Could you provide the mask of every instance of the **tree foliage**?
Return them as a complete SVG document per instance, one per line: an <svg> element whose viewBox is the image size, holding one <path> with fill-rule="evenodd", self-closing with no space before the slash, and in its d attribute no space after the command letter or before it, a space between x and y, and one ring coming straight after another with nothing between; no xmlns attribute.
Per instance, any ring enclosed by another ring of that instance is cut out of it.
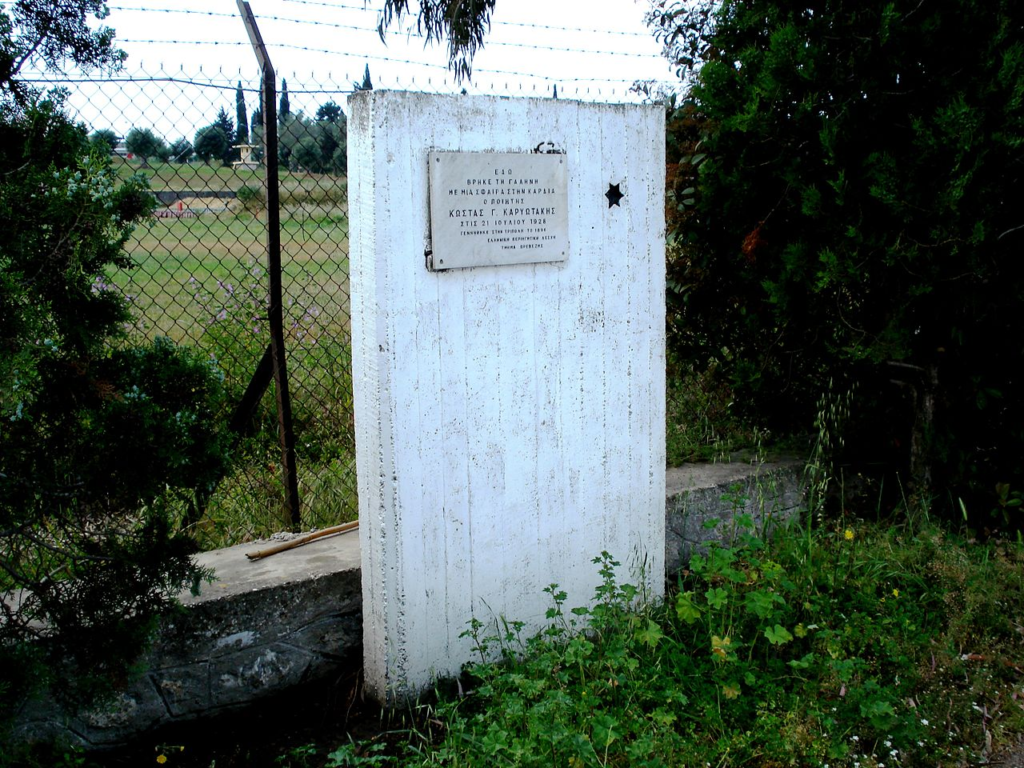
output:
<svg viewBox="0 0 1024 768"><path fill-rule="evenodd" d="M234 148L235 129L235 125L225 108L221 107L218 111L216 118L213 124L221 130L226 139L226 145L220 157L225 166L229 166L234 161L239 159L240 155L238 150Z"/></svg>
<svg viewBox="0 0 1024 768"><path fill-rule="evenodd" d="M1024 328L1022 308L1024 220L1015 202L1024 166L1024 7L1004 0L983 9L965 0L940 4L836 0L808 3L727 0L702 17L681 3L662 3L660 31L682 70L700 68L691 98L669 116L671 297L682 314L673 336L675 354L689 360L719 362L729 373L748 412L786 430L809 428L819 396L829 388L858 387L861 414L870 417L867 448L878 458L898 457L924 492L942 483L953 495L993 491L997 482L1024 483L1017 457L1024 445L1019 366ZM690 26L671 27L674 12Z"/></svg>
<svg viewBox="0 0 1024 768"><path fill-rule="evenodd" d="M182 137L172 142L169 148L168 154L168 158L171 162L180 163L187 163L191 158L193 154L193 148L191 143L186 138Z"/></svg>
<svg viewBox="0 0 1024 768"><path fill-rule="evenodd" d="M385 0L378 27L379 33L383 41L386 31L394 24L398 24L406 17L415 16L417 31L424 34L426 43L447 41L449 63L458 81L469 79L472 69L472 60L489 30L491 17L496 0L422 0L414 5L407 0Z"/></svg>
<svg viewBox="0 0 1024 768"><path fill-rule="evenodd" d="M234 137L234 143L240 145L249 143L249 125L244 93L240 80L236 88L236 129Z"/></svg>
<svg viewBox="0 0 1024 768"><path fill-rule="evenodd" d="M112 155L117 146L119 141L118 134L111 129L97 129L90 134L89 138L90 146L102 154Z"/></svg>
<svg viewBox="0 0 1024 768"><path fill-rule="evenodd" d="M368 91L373 90L373 85L368 63L364 71L364 78L360 81L353 81L352 86L355 91Z"/></svg>
<svg viewBox="0 0 1024 768"><path fill-rule="evenodd" d="M43 681L74 699L89 700L125 676L155 623L181 589L196 585L203 575L189 557L194 548L179 523L226 468L227 440L212 417L224 398L221 377L208 359L179 348L166 339L138 346L127 341L128 300L110 284L109 270L133 265L122 249L136 223L155 205L142 175L123 180L111 165L108 151L91 151L85 129L68 120L59 94L44 97L22 83L7 82L0 94L0 311L0 722L13 713L28 692ZM116 53L79 40L66 55L89 56L92 63L120 60ZM8 26L0 36L0 49L11 50L32 31ZM60 41L46 40L38 49L58 59ZM73 9L82 3L39 3L35 5Z"/></svg>
<svg viewBox="0 0 1024 768"><path fill-rule="evenodd" d="M283 78L278 113L278 118L283 121L291 114L289 94L288 93L287 80Z"/></svg>
<svg viewBox="0 0 1024 768"><path fill-rule="evenodd" d="M281 121L279 133L279 160L281 165L292 170L319 173L345 174L347 167L347 120L340 108L332 102L327 102L317 110L317 120L310 120L301 111L293 113Z"/></svg>
<svg viewBox="0 0 1024 768"><path fill-rule="evenodd" d="M144 165L148 164L148 160L155 157L165 160L168 155L168 148L163 139L155 134L150 128L132 128L128 133L125 140L127 151L140 158Z"/></svg>
<svg viewBox="0 0 1024 768"><path fill-rule="evenodd" d="M328 101L317 109L315 116L316 122L337 122L344 119L344 115L341 107L333 101Z"/></svg>
<svg viewBox="0 0 1024 768"><path fill-rule="evenodd" d="M212 124L198 130L194 138L193 148L196 155L202 162L208 164L215 158L223 158L228 150L229 143L228 136L220 125Z"/></svg>
<svg viewBox="0 0 1024 768"><path fill-rule="evenodd" d="M88 153L84 130L69 123L55 101L27 106L23 118L0 118L0 218L5 234L0 250L0 541L0 605L0 682L15 703L30 683L28 658L61 689L94 694L96 679L122 673L158 614L170 604L176 591L200 577L189 559L192 543L172 526L177 513L195 503L195 493L207 491L225 467L226 444L212 421L222 394L222 383L208 362L163 340L141 348L114 344L130 315L125 297L109 285L108 268L131 266L122 249L136 221L154 205L141 177L120 182L107 157Z"/></svg>
<svg viewBox="0 0 1024 768"><path fill-rule="evenodd" d="M35 59L46 67L59 68L67 61L82 67L117 67L125 60L125 53L113 47L114 31L108 27L92 28L90 17L100 20L105 19L108 14L104 0L17 0L6 8L0 8L0 97L9 98L17 103L23 103L31 97L32 90L18 79L20 72L30 60Z"/></svg>

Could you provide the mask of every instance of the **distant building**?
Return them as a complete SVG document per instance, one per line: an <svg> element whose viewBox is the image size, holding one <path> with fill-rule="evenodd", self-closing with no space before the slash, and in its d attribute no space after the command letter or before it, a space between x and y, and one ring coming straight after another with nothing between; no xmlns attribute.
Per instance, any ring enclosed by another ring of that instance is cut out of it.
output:
<svg viewBox="0 0 1024 768"><path fill-rule="evenodd" d="M260 163L256 161L252 158L252 151L257 148L257 145L251 144L240 144L232 147L234 149L238 149L240 153L240 160L232 162L232 166L237 169L239 168L246 169L256 169L260 167Z"/></svg>

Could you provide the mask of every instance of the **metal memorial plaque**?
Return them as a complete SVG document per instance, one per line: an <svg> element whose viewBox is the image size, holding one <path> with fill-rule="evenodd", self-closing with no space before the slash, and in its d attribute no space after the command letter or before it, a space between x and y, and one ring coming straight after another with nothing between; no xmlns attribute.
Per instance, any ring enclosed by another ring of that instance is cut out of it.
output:
<svg viewBox="0 0 1024 768"><path fill-rule="evenodd" d="M567 160L564 154L460 152L429 152L429 184L431 240L430 268L434 270L563 261L568 258L568 225Z"/></svg>

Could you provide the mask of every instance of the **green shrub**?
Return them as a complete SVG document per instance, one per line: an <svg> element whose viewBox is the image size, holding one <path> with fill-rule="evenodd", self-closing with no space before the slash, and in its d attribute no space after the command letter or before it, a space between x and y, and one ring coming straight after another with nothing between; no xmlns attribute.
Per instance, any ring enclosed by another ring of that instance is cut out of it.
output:
<svg viewBox="0 0 1024 768"><path fill-rule="evenodd" d="M266 205L265 193L263 189L259 187L248 185L244 185L237 190L236 197L246 211L253 213L259 212L265 209Z"/></svg>
<svg viewBox="0 0 1024 768"><path fill-rule="evenodd" d="M680 70L693 76L686 103L673 104L667 122L670 352L700 369L716 359L747 416L778 434L810 432L821 393L858 384L859 395L844 447L847 460L886 465L916 492L959 518L959 499L985 513L996 503L997 487L1024 488L1021 380L1006 341L1024 334L1020 255L1024 234L1018 211L1003 202L1006 189L1015 188L1024 133L1024 51L1016 37L1024 21L1024 5L1003 2L984 15L966 0L937 4L836 2L814 8L765 0L660 0L653 5L651 24ZM965 51L961 66L948 67L948 49Z"/></svg>
<svg viewBox="0 0 1024 768"><path fill-rule="evenodd" d="M106 154L88 154L84 130L68 121L58 101L42 100L18 110L0 104L0 310L0 592L9 607L0 621L0 719L10 714L35 686L49 681L58 695L90 702L128 674L158 615L172 606L176 594L205 576L189 558L196 547L178 528L228 466L227 440L212 416L223 408L222 375L207 357L176 347L164 338L137 349L123 345L124 327L130 316L126 298L107 284L109 268L131 266L122 249L135 223L154 205L141 177L119 180Z"/></svg>

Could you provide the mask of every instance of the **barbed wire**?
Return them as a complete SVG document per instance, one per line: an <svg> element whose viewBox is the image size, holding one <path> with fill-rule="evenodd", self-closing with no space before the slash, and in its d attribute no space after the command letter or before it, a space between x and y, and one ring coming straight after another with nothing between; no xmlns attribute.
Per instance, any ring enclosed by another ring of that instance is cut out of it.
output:
<svg viewBox="0 0 1024 768"><path fill-rule="evenodd" d="M448 64L438 64L376 55L372 55L282 43L269 46L273 48L325 54L363 60L407 65L427 68L440 71L448 71ZM570 82L589 82L632 83L636 78L578 77L562 77L550 75L536 74L520 71L482 68L474 68L474 74L500 75L514 77L524 77L553 83ZM196 46L251 46L248 41L209 41L179 40L125 39L120 42L135 44L154 44Z"/></svg>
<svg viewBox="0 0 1024 768"><path fill-rule="evenodd" d="M199 80L187 77L176 77L168 75L106 75L100 76L72 75L35 72L20 78L23 82L33 85L41 85L58 83L62 85L108 83L131 83L135 84L158 83L234 92L238 89L238 85L232 81ZM315 87L304 86L296 88L289 87L289 95L347 94L358 90L354 85L347 87L332 87L326 84L317 83ZM240 68L236 74L225 73L221 67L217 74L227 77L251 77L252 73L243 74ZM259 86L242 87L243 93L256 94L262 93ZM345 79L353 77L346 73Z"/></svg>
<svg viewBox="0 0 1024 768"><path fill-rule="evenodd" d="M237 85L227 82L221 83L211 80L200 81L193 79L168 76L148 76L142 77L131 75L124 76L106 75L92 77L83 75L68 75L53 73L31 73L21 78L22 82L35 85L52 83L69 84L108 83L159 83L198 87L216 90L233 91L237 90ZM310 91L290 91L290 93L323 93L325 89L318 88ZM257 87L242 88L247 93L260 93L261 89Z"/></svg>
<svg viewBox="0 0 1024 768"><path fill-rule="evenodd" d="M512 26L559 31L595 33L646 38L650 36L645 33L635 32L625 30L617 30L596 28L570 27L547 25L528 22L514 22L497 20L491 23L495 26ZM281 0L284 2L302 5L372 12L376 15L377 11L364 5L353 5L346 3L329 3L322 0Z"/></svg>
<svg viewBox="0 0 1024 768"><path fill-rule="evenodd" d="M23 82L35 85L131 84L139 85L152 83L169 84L229 92L236 92L238 85L227 80L220 82L210 79L201 80L194 77L177 77L170 75L99 75L95 76L81 75L67 75L54 72L40 73L26 73ZM297 87L289 87L290 96L331 95L348 94L358 90L355 86L341 87L318 83L313 85L301 84ZM610 81L573 80L567 79L552 83L574 88L575 95L588 94L618 93L615 87L604 89L595 85L588 86L583 83L605 83ZM537 91L536 83L531 89L528 84L519 83L517 89L505 82L503 92L507 94L517 91ZM463 87L445 79L437 83L428 77L425 84L432 86L443 85L455 88ZM224 72L220 67L216 74L226 78L245 77L240 70L234 74ZM397 76L393 79L398 84L416 84L417 78L403 79ZM260 93L259 87L242 87L243 92L251 94ZM481 85L467 84L475 90L486 89ZM382 78L378 81L383 86L390 78ZM490 88L494 89L494 83L489 83ZM346 74L345 79L349 79L352 75ZM571 95L567 89L565 95Z"/></svg>
<svg viewBox="0 0 1024 768"><path fill-rule="evenodd" d="M639 80L652 79L639 73L623 77L608 76L621 73L606 69L601 76L589 76L598 69L578 66L589 57L617 57L622 60L654 62L663 60L660 54L617 50L615 45L609 45L607 50L582 46L554 45L493 39L488 41L487 47L513 49L524 52L511 58L512 67L475 67L469 82L442 82L443 75L451 72L448 62L427 54L422 58L412 49L404 56L368 52L363 46L363 52L318 45L321 41L311 35L310 44L272 41L274 24L297 25L305 29L318 28L378 36L377 29L365 24L295 18L288 15L259 15L260 21L272 22L264 32L269 49L342 59L340 69L362 70L363 64L380 65L382 70L397 67L413 70L395 78L395 83L415 83L459 91L464 85L474 91L485 90L488 79L494 88L494 78L526 82L527 90L540 84L567 86L579 85L604 86L605 92L616 93L617 88L627 89ZM134 46L165 46L179 49L190 48L196 51L196 55L184 55L183 59L200 57L202 48L225 50L243 49L251 46L239 29L239 40L160 39L155 36L118 38L115 43ZM237 13L191 8L156 8L144 2L129 2L110 6L113 11L144 14L181 15L186 17L238 21ZM601 30L523 22L499 22L510 27L550 30L562 33L620 34L638 38L645 35L619 30ZM524 71L523 62L533 61L528 52L568 54L563 66L547 66L540 72ZM314 0L283 0L296 5L377 13L361 3ZM190 83L186 80L148 79L138 77L134 76L122 81ZM422 32L402 31L391 35L424 39ZM66 78L66 84L94 82L91 76L77 79ZM15 0L0 0L0 7L15 5ZM374 80L380 82L379 77L393 77L391 72L380 72ZM521 82L514 82L511 90L524 91ZM349 93L348 88L333 89L332 93ZM178 54L168 51L164 54L173 60ZM152 29L161 29L161 23L149 24ZM236 87L225 83L217 87L225 89ZM39 77L32 82L46 82L46 77ZM556 72L571 73L577 76L561 76ZM343 35L333 35L343 45ZM211 49L210 57L218 56ZM203 24L193 25L202 30ZM297 95L304 91L293 90Z"/></svg>
<svg viewBox="0 0 1024 768"><path fill-rule="evenodd" d="M594 54L605 56L617 56L650 59L661 59L661 54L608 49L577 48L566 46L552 46L501 40L489 40L485 47L508 47L571 53ZM305 26L347 30L367 33L377 36L378 29L347 24L260 14L259 21L271 21ZM121 6L111 6L111 10L116 10L145 13L159 13L178 14L237 19L238 15L230 13L177 8L167 9ZM519 26L525 26L549 29L564 32L574 31L582 32L587 30L539 25L515 24ZM424 33L411 31L393 34L425 39ZM126 39L121 42L155 43L172 42L156 40L139 41ZM243 44L218 41L200 41L206 44ZM599 30L590 30L594 32L603 32Z"/></svg>
<svg viewBox="0 0 1024 768"><path fill-rule="evenodd" d="M549 25L527 22L498 21L491 22L493 26L505 26L547 30L558 32L577 32L613 35L648 39L651 35L641 32L591 27L572 27ZM190 13L238 18L238 14L171 8L153 8L110 5L109 10L144 12ZM354 5L342 2L335 3L323 2L323 0L282 0L282 2L300 5L349 10L377 14L376 10L363 4ZM18 0L0 0L0 6L15 6ZM260 19L273 17L259 15ZM376 27L369 31L377 32ZM422 36L421 32L415 35Z"/></svg>
<svg viewBox="0 0 1024 768"><path fill-rule="evenodd" d="M233 13L176 8L159 9L155 8L120 6L110 6L110 10L143 13L160 13L190 15L227 18L240 22L240 18L237 13ZM378 34L376 28L364 27L333 22L325 22L260 14L257 21L271 21L319 26Z"/></svg>

